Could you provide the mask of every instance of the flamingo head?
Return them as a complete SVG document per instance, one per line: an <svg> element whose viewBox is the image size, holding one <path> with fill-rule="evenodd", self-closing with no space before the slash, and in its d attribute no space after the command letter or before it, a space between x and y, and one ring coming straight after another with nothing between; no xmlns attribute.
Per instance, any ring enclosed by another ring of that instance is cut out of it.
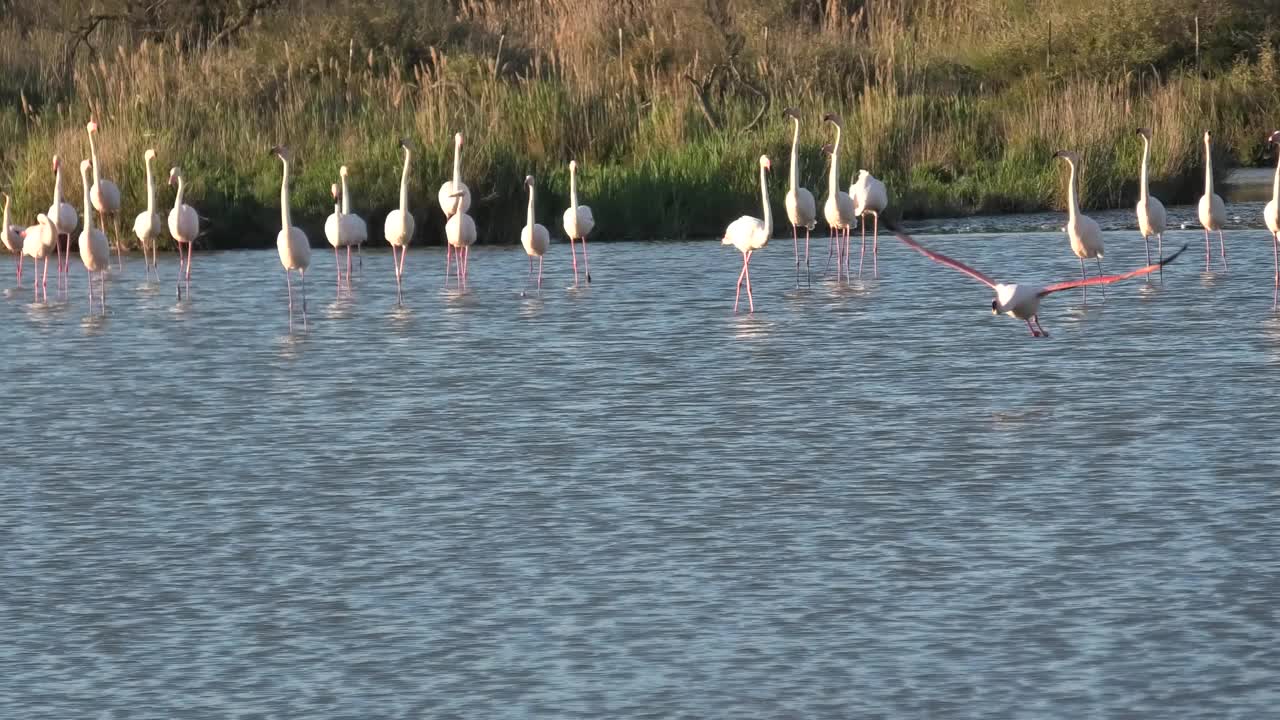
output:
<svg viewBox="0 0 1280 720"><path fill-rule="evenodd" d="M60 168L60 157L55 154L52 158L52 171L55 175L59 172Z"/></svg>
<svg viewBox="0 0 1280 720"><path fill-rule="evenodd" d="M340 167L340 177L344 178L348 177L348 167L344 165Z"/></svg>
<svg viewBox="0 0 1280 720"><path fill-rule="evenodd" d="M50 225L51 223L47 215L43 213L39 213L37 217L38 224L43 225Z"/></svg>
<svg viewBox="0 0 1280 720"><path fill-rule="evenodd" d="M411 150L411 140L407 137L403 137L398 140L398 145L407 152Z"/></svg>
<svg viewBox="0 0 1280 720"><path fill-rule="evenodd" d="M793 107L788 107L783 110L783 117L789 118L798 122L800 118L799 110Z"/></svg>
<svg viewBox="0 0 1280 720"><path fill-rule="evenodd" d="M148 149L144 154L144 160L149 161L155 159L156 155L156 151L153 149Z"/></svg>
<svg viewBox="0 0 1280 720"><path fill-rule="evenodd" d="M455 146L460 147L463 145L463 136L461 132L456 132L454 138Z"/></svg>
<svg viewBox="0 0 1280 720"><path fill-rule="evenodd" d="M168 184L171 185L175 184L181 177L181 170L177 167L173 167L169 173Z"/></svg>
<svg viewBox="0 0 1280 720"><path fill-rule="evenodd" d="M759 164L762 169L767 170L771 170L771 162L767 155L762 155L759 160Z"/></svg>
<svg viewBox="0 0 1280 720"><path fill-rule="evenodd" d="M571 160L569 164L569 168L571 173L575 173L577 169L577 165L576 160Z"/></svg>
<svg viewBox="0 0 1280 720"><path fill-rule="evenodd" d="M1268 142L1278 144L1280 144L1280 130L1272 132L1268 139Z"/></svg>
<svg viewBox="0 0 1280 720"><path fill-rule="evenodd" d="M822 146L821 151L825 155L829 156L833 153L834 147L831 143L827 143Z"/></svg>
<svg viewBox="0 0 1280 720"><path fill-rule="evenodd" d="M88 159L84 159L80 164L80 170L82 175L87 175L92 167L92 162Z"/></svg>
<svg viewBox="0 0 1280 720"><path fill-rule="evenodd" d="M1079 157L1075 152L1063 150L1059 150L1054 154L1054 158L1062 158L1073 164L1079 161Z"/></svg>
<svg viewBox="0 0 1280 720"><path fill-rule="evenodd" d="M1149 128L1141 127L1136 130L1136 134L1150 141L1152 138L1152 132Z"/></svg>
<svg viewBox="0 0 1280 720"><path fill-rule="evenodd" d="M531 175L527 175L524 181L525 186L532 188L534 184L534 177Z"/></svg>
<svg viewBox="0 0 1280 720"><path fill-rule="evenodd" d="M822 121L832 123L838 127L842 127L842 123L841 119L836 113L828 113L824 114Z"/></svg>
<svg viewBox="0 0 1280 720"><path fill-rule="evenodd" d="M0 196L3 196L5 202L7 205L10 201L10 197L8 193L0 192Z"/></svg>
<svg viewBox="0 0 1280 720"><path fill-rule="evenodd" d="M91 134L98 132L98 126L96 122L91 118L86 127L87 131Z"/></svg>
<svg viewBox="0 0 1280 720"><path fill-rule="evenodd" d="M993 299L991 304L992 310L993 315L999 315L1000 313L999 307L999 303L998 299Z"/></svg>
<svg viewBox="0 0 1280 720"><path fill-rule="evenodd" d="M336 203L338 199L339 195L339 186L336 184L331 184L331 194Z"/></svg>
<svg viewBox="0 0 1280 720"><path fill-rule="evenodd" d="M286 146L282 145L278 145L270 148L269 154L278 157L283 161L287 161L290 156L289 152Z"/></svg>
<svg viewBox="0 0 1280 720"><path fill-rule="evenodd" d="M1208 144L1211 140L1211 132L1205 129L1203 137L1205 143Z"/></svg>

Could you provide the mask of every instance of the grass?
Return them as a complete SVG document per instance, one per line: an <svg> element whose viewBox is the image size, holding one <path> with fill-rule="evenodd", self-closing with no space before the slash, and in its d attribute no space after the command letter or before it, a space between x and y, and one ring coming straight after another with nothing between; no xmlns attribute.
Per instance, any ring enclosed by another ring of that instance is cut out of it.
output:
<svg viewBox="0 0 1280 720"><path fill-rule="evenodd" d="M1189 0L1118 0L1104 8L1067 8L1031 0L892 0L837 4L836 19L797 15L792 3L741 0L720 16L713 0L704 8L655 0L645 3L471 3L442 19L393 0L380 0L356 17L322 5L299 21L292 12L268 17L233 44L202 48L178 37L162 44L138 41L126 29L105 27L95 37L98 54L81 52L68 79L59 60L68 38L45 29L0 32L0 184L14 196L16 222L29 223L51 198L50 156L59 152L72 168L89 151L84 126L91 114L99 120L102 171L123 188L126 230L146 202L142 152L154 146L161 183L169 166L182 165L188 180L187 200L206 217L204 244L213 247L271 246L278 229L279 162L266 153L275 143L289 144L295 156L294 220L319 243L339 165L350 166L354 207L368 220L375 243L384 216L398 200L400 136L414 139L410 205L418 220L417 243L441 243L444 225L434 194L451 173L453 132L465 133L463 169L483 243L515 243L525 215L524 176L538 177L538 220L557 233L568 194L567 160L579 159L580 198L595 209L598 239L718 236L731 219L757 209L755 159L763 152L775 159L774 212L781 217L791 130L780 109L802 108L802 184L825 196L822 113L841 113L848 130L842 151L841 187L863 166L887 182L893 214L907 218L1063 208L1066 168L1051 157L1057 149L1073 149L1085 158L1081 187L1086 207L1124 207L1134 202L1141 147L1134 128L1154 128L1153 191L1169 203L1192 202L1201 192L1203 129L1215 131L1215 168L1264 162L1267 123L1280 122L1280 37L1254 15L1257 2L1216 0L1202 16L1201 68L1193 65L1189 29L1200 5ZM711 129L689 85L732 57L743 82L727 71L707 85L708 103L722 129ZM752 88L770 96L762 121L748 128L762 104ZM66 197L80 198L79 178L66 176ZM161 189L160 204L172 203L172 191Z"/></svg>

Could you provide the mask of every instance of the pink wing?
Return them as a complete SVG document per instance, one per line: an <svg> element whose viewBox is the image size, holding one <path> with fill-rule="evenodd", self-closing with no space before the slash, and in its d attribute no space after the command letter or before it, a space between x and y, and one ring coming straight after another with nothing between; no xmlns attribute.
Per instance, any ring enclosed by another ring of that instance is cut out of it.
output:
<svg viewBox="0 0 1280 720"><path fill-rule="evenodd" d="M902 232L895 230L895 234L898 239L922 254L931 259L960 271L978 280L994 289L996 284L992 279L980 272L960 262L939 253L927 249Z"/></svg>
<svg viewBox="0 0 1280 720"><path fill-rule="evenodd" d="M1188 246L1184 244L1179 250L1170 256L1156 263L1123 274L1102 276L1087 279L1068 281L1047 286L1038 293L1039 298L1052 293L1084 286L1108 284L1151 273L1170 263L1186 250Z"/></svg>

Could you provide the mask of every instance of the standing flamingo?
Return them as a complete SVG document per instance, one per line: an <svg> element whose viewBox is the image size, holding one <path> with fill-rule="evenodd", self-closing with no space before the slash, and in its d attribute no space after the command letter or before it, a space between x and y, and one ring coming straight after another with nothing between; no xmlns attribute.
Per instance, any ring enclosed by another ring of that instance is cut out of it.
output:
<svg viewBox="0 0 1280 720"><path fill-rule="evenodd" d="M828 195L824 205L824 217L829 228L829 247L828 266L831 258L832 241L837 254L837 282L840 278L841 270L846 264L848 241L852 224L856 216L853 200L849 195L839 189L838 170L839 165L838 154L843 128L841 119L835 113L828 113L822 118L836 128L836 137L831 149L831 163L828 182ZM844 244L834 235L840 232L844 233Z"/></svg>
<svg viewBox="0 0 1280 720"><path fill-rule="evenodd" d="M89 180L90 167L95 167L91 161L86 159L81 162L80 169L83 191L84 213L84 228L79 237L79 254L88 276L89 309L91 314L93 309L93 274L98 273L100 292L100 309L105 316L105 295L106 273L110 266L110 247L105 233L95 228L93 222L94 205L92 201Z"/></svg>
<svg viewBox="0 0 1280 720"><path fill-rule="evenodd" d="M90 194L94 208L103 216L104 224L108 216L112 217L115 230L115 245L119 267L123 269L122 241L119 230L119 216L121 209L121 194L119 188L112 181L102 178L94 138L98 130L98 124L91 118L86 127L89 137L94 183Z"/></svg>
<svg viewBox="0 0 1280 720"><path fill-rule="evenodd" d="M147 210L136 217L133 228L144 253L144 263L148 280L153 269L159 282L157 255L158 240L163 231L164 223L162 216L157 210L155 185L153 171L153 162L156 156L155 149L148 149L144 155L147 189Z"/></svg>
<svg viewBox="0 0 1280 720"><path fill-rule="evenodd" d="M1203 138L1206 159L1205 178L1205 191L1198 204L1198 218L1204 230L1206 249L1206 272L1211 268L1211 256L1209 236L1210 231L1215 231L1219 234L1221 258L1224 270L1227 269L1227 257L1223 235L1223 230L1226 220L1225 204L1220 196L1214 193L1213 183L1211 145L1211 135L1209 131L1205 131Z"/></svg>
<svg viewBox="0 0 1280 720"><path fill-rule="evenodd" d="M347 268L348 284L350 280L351 265L350 256L350 248L355 245L362 269L362 247L368 238L368 230L366 222L358 215L351 212L350 203L350 194L348 188L348 168L344 164L340 169L340 178L342 195L341 214L341 226L343 243L347 249Z"/></svg>
<svg viewBox="0 0 1280 720"><path fill-rule="evenodd" d="M800 186L799 156L798 149L800 121L799 111L794 108L787 108L783 112L784 117L790 118L793 123L793 139L790 158L789 177L789 188L784 201L788 219L793 227L793 249L795 260L796 286L799 287L799 277L800 257L798 249L798 227L804 227L806 231L806 250L804 256L807 279L806 286L811 285L811 274L809 270L809 251L810 233L816 225L816 207L814 197L810 191Z"/></svg>
<svg viewBox="0 0 1280 720"><path fill-rule="evenodd" d="M1166 226L1166 210L1160 200L1149 193L1149 172L1152 132L1149 128L1139 128L1136 132L1143 140L1143 151L1140 180L1140 197L1136 209L1139 228L1143 236L1147 260L1150 265L1151 257L1149 247L1149 237L1156 236L1158 243L1157 257L1162 256L1162 236ZM1163 270L1161 266L1160 272L1161 280Z"/></svg>
<svg viewBox="0 0 1280 720"><path fill-rule="evenodd" d="M447 219L457 212L468 212L471 205L471 192L461 178L461 150L463 143L463 134L459 132L454 135L455 148L452 179L442 184L438 192L438 202Z"/></svg>
<svg viewBox="0 0 1280 720"><path fill-rule="evenodd" d="M529 258L529 277L533 274L533 257L538 257L538 272L537 287L541 289L543 257L550 246L550 236L546 227L535 222L535 196L534 177L530 175L525 178L525 184L529 192L529 199L527 211L527 221L521 232L521 243ZM529 281L526 277L526 287Z"/></svg>
<svg viewBox="0 0 1280 720"><path fill-rule="evenodd" d="M754 313L754 307L749 274L749 262L753 253L765 247L770 239L773 227L772 217L768 194L766 173L771 167L770 159L763 154L759 160L759 175L763 212L763 220L748 216L742 216L729 225L722 240L723 245L732 245L743 254L743 266L738 280L734 311L737 311L742 284L745 277L749 301L750 312Z"/></svg>
<svg viewBox="0 0 1280 720"><path fill-rule="evenodd" d="M277 248L281 263L285 270L289 299L290 316L292 317L293 299L291 281L291 272L297 270L302 280L302 312L305 320L307 307L306 296L305 274L310 262L311 250L306 233L291 224L289 184L289 152L282 146L277 146L270 151L282 161L282 182L280 199L282 228L277 237Z"/></svg>
<svg viewBox="0 0 1280 720"><path fill-rule="evenodd" d="M331 184L331 192L334 203L333 213L327 217L324 227L326 238L333 248L338 288L341 289L342 279L342 270L339 258L339 249L343 244L343 239L341 229L342 212L339 191L339 184ZM348 245L348 266L349 266L350 251ZM349 278L350 267L348 267L348 278Z"/></svg>
<svg viewBox="0 0 1280 720"><path fill-rule="evenodd" d="M404 159L399 199L399 208L390 212L384 221L384 236L393 249L393 264L397 285L397 301L402 303L402 275L405 256L415 230L415 221L408 207L408 186L411 151L409 139L400 139L400 146L404 152Z"/></svg>
<svg viewBox="0 0 1280 720"><path fill-rule="evenodd" d="M1067 151L1058 151L1053 157L1066 160L1070 168L1068 196L1068 222L1066 227L1072 251L1080 260L1082 280L1086 277L1085 259L1092 258L1097 261L1099 277L1102 273L1101 261L1104 253L1103 240L1100 225L1090 217L1080 212L1078 196L1078 166L1080 159L1076 153ZM1081 286L1083 299L1087 302L1085 286Z"/></svg>
<svg viewBox="0 0 1280 720"><path fill-rule="evenodd" d="M878 278L878 223L880 214L887 208L888 202L887 190L882 182L874 177L866 169L859 169L856 181L850 185L849 194L854 202L854 213L858 217L862 236L862 244L860 253L859 276L861 276L865 251L865 219L867 214L873 215L873 273Z"/></svg>
<svg viewBox="0 0 1280 720"><path fill-rule="evenodd" d="M177 288L177 296L180 301L182 294L182 284L189 286L193 245L199 233L199 216L192 206L183 203L185 186L183 173L179 167L173 167L170 172L169 185L177 184L177 189L173 207L168 216L168 227L170 234L177 243L179 266L179 276ZM187 247L185 270L182 253L184 243Z"/></svg>
<svg viewBox="0 0 1280 720"><path fill-rule="evenodd" d="M576 284L578 280L578 271L576 259L575 240L581 240L583 247L584 262L587 284L591 283L591 277L587 252L587 237L591 232L594 226L594 220L591 208L585 205L579 205L578 200L576 178L577 166L576 159L569 162L571 206L563 213L563 226L571 244L571 251L574 274Z"/></svg>
<svg viewBox="0 0 1280 720"><path fill-rule="evenodd" d="M54 224L46 214L42 213L37 216L38 225L27 227L23 234L22 256L33 258L33 266L32 287L35 299L39 299L42 290L47 301L47 273L49 257L54 254L58 242ZM40 259L44 259L44 267L42 275L39 268Z"/></svg>
<svg viewBox="0 0 1280 720"><path fill-rule="evenodd" d="M22 267L22 252L24 228L16 225L10 225L10 197L7 193L3 193L4 200L3 221L0 225L0 239L5 249L14 254L16 263L16 281L21 287Z"/></svg>
<svg viewBox="0 0 1280 720"><path fill-rule="evenodd" d="M463 289L466 285L469 268L469 249L477 240L477 230L473 218L465 212L460 211L453 214L446 223L446 237L448 245L446 261L446 287L448 283L449 267L449 257L448 252L452 251L457 263L459 289Z"/></svg>
<svg viewBox="0 0 1280 720"><path fill-rule="evenodd" d="M1264 220L1273 237L1273 254L1275 261L1275 293L1273 297L1273 307L1280 298L1280 151L1277 156L1277 166L1273 182L1273 191L1272 198L1264 208ZM1277 145L1280 150L1280 129L1269 135L1268 142Z"/></svg>
<svg viewBox="0 0 1280 720"><path fill-rule="evenodd" d="M47 213L48 218L54 231L51 238L56 246L58 261L57 273L60 277L69 270L71 237L77 228L79 223L78 214L74 206L63 200L61 163L59 156L54 155L52 161L55 178L53 201ZM66 253L64 257L62 242L65 237L66 243Z"/></svg>

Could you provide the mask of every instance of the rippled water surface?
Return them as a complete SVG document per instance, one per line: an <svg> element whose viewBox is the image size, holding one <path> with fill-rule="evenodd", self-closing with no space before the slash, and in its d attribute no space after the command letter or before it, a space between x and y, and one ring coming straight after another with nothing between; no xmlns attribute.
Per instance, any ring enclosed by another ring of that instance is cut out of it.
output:
<svg viewBox="0 0 1280 720"><path fill-rule="evenodd" d="M988 289L885 239L879 278L842 286L821 279L826 241L814 240L814 288L795 291L790 239L775 241L752 261L756 314L731 312L740 255L716 243L593 243L591 289L570 290L567 245L553 245L544 290L521 296L526 261L518 249L476 248L469 293L444 292L441 250L410 251L404 308L396 306L390 254L370 252L352 293L335 298L331 255L316 250L306 324L287 322L283 278L274 252L196 254L190 300L174 301L170 258L160 286L144 284L138 257L110 282L107 318L89 317L78 260L67 296L41 305L3 279L0 318L6 356L0 496L0 717L29 718L811 717L1260 718L1280 707L1280 552L1277 438L1280 318L1272 308L1272 251L1265 231L1228 232L1231 270L1206 273L1199 231L1172 231L1165 245L1192 244L1159 284L1137 282L1048 298L1041 319L1053 338L1033 340L1019 321L990 315ZM1067 280L1080 269L1055 227L1040 233L918 236L1002 279ZM1136 268L1146 257L1135 231L1108 232L1107 270Z"/></svg>

